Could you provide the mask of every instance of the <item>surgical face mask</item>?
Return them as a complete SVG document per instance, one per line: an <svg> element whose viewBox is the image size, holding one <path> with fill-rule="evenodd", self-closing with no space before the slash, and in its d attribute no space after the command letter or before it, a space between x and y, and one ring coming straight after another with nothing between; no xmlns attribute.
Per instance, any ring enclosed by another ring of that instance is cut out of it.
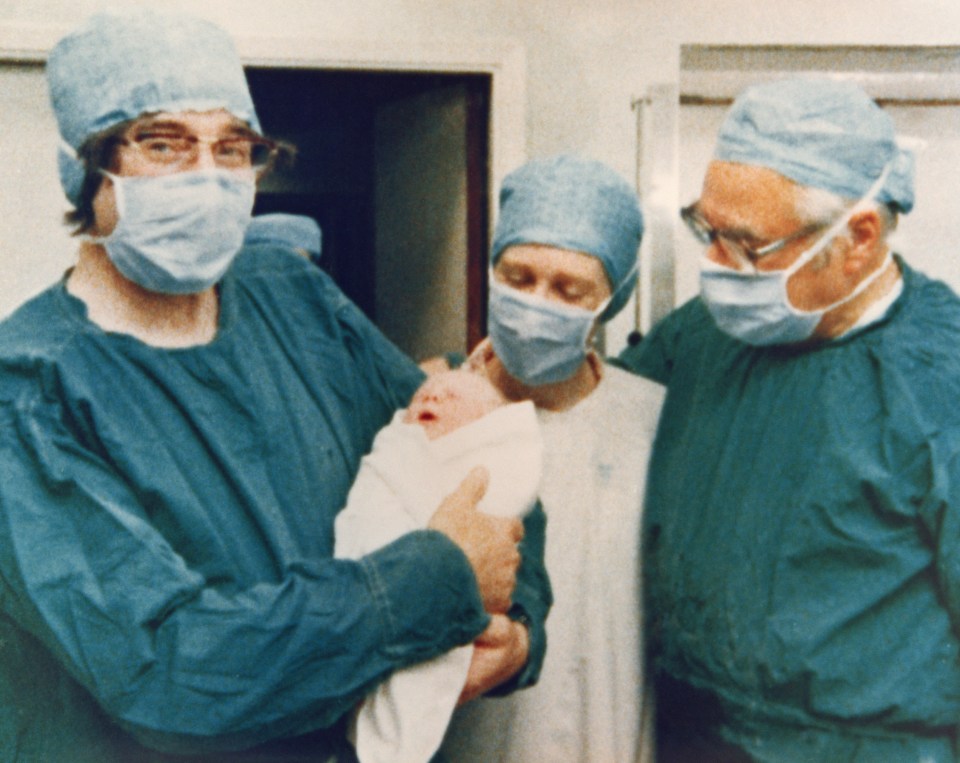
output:
<svg viewBox="0 0 960 763"><path fill-rule="evenodd" d="M151 291L169 294L185 294L201 292L219 281L240 249L251 217L255 193L254 173L214 169L206 169L158 176L118 176L104 172L112 181L118 215L116 227L108 237L88 239L104 246L112 262L124 277Z"/></svg>
<svg viewBox="0 0 960 763"><path fill-rule="evenodd" d="M537 386L564 381L573 375L585 359L589 350L590 335L597 321L615 296L615 292L593 311L530 295L505 285L497 280L491 269L489 278L490 290L488 314L488 334L495 353L509 373L527 386ZM629 283L637 266L623 280L621 285Z"/></svg>
<svg viewBox="0 0 960 763"><path fill-rule="evenodd" d="M830 305L811 311L800 310L790 303L787 288L790 277L824 250L843 230L853 216L863 210L879 191L889 172L889 165L865 196L855 204L786 269L773 271L745 272L718 265L705 256L701 260L700 281L701 297L718 327L725 333L748 344L762 346L800 342L810 338L826 313L848 302L861 293L886 270L891 255L873 272L859 283L851 293Z"/></svg>

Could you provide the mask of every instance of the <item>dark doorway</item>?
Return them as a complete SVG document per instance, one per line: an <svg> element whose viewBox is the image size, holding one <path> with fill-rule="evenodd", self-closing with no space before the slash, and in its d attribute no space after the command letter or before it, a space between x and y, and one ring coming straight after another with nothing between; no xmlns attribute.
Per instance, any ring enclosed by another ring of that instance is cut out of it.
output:
<svg viewBox="0 0 960 763"><path fill-rule="evenodd" d="M489 209L488 134L491 80L490 75L295 69L248 67L247 74L264 133L294 143L299 151L294 166L268 177L260 191L255 213L283 211L313 216L323 229L322 265L345 291L395 342L414 357L471 347L484 336ZM440 239L433 235L437 228L453 230ZM440 279L438 271L453 269Z"/></svg>

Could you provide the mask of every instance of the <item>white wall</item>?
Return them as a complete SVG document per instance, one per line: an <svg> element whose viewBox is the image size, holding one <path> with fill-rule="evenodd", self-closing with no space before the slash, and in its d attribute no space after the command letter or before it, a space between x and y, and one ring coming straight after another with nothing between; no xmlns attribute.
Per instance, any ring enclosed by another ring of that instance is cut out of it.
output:
<svg viewBox="0 0 960 763"><path fill-rule="evenodd" d="M527 149L530 156L577 149L606 162L632 180L635 172L635 119L630 103L652 83L677 80L680 44L687 43L711 44L960 45L960 4L954 0L813 0L797 1L715 0L518 0L271 0L208 0L204 3L169 0L164 5L203 13L238 35L304 38L322 45L324 38L397 41L514 39L525 47L527 64ZM52 23L70 26L95 9L141 5L131 0L0 0L0 23L44 26ZM16 178L0 176L0 194L15 192Z"/></svg>
<svg viewBox="0 0 960 763"><path fill-rule="evenodd" d="M73 263L76 244L70 239L67 229L61 222L68 207L59 185L55 151L59 137L49 108L41 71L36 66L7 66L0 64L0 114L4 115L0 135L0 160L4 169L0 174L0 315L8 313L11 307L40 290L58 277Z"/></svg>

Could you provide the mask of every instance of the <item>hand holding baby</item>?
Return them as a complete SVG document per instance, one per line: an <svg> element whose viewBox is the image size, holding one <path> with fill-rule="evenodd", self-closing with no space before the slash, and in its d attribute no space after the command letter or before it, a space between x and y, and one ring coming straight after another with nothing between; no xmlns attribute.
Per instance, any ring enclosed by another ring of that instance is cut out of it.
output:
<svg viewBox="0 0 960 763"><path fill-rule="evenodd" d="M486 490L488 475L484 468L476 468L470 472L458 488L445 499L431 518L428 527L444 533L465 553L476 577L485 609L491 613L504 613L509 609L520 561L517 545L523 538L523 525L519 519L492 516L476 509Z"/></svg>

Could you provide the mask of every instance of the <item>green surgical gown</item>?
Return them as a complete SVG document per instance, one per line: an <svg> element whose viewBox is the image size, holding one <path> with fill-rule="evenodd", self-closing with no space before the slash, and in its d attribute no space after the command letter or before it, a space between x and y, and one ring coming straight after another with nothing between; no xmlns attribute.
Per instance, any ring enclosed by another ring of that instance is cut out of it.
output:
<svg viewBox="0 0 960 763"><path fill-rule="evenodd" d="M288 251L259 248L244 249L220 285L220 329L211 344L185 349L159 349L97 327L61 283L31 300L0 326L0 760L92 762L167 760L163 754L204 753L207 760L321 760L338 742L336 732L326 733L370 688L396 669L434 656L475 637L488 623L467 558L447 537L433 531L416 531L358 561L333 560L333 522L376 431L406 402L423 377L417 366L384 338L317 268ZM523 575L514 600L540 631L546 613L542 513L529 525ZM543 656L534 653L525 680L531 680ZM249 758L230 752L265 745Z"/></svg>
<svg viewBox="0 0 960 763"><path fill-rule="evenodd" d="M624 351L619 363L669 386L650 468L644 530L648 636L656 669L717 697L726 717L715 731L762 761L942 761L955 759L953 747L960 709L960 301L951 290L902 265L905 289L883 320L858 333L808 349L750 347L719 332L698 297L665 318L642 344Z"/></svg>

